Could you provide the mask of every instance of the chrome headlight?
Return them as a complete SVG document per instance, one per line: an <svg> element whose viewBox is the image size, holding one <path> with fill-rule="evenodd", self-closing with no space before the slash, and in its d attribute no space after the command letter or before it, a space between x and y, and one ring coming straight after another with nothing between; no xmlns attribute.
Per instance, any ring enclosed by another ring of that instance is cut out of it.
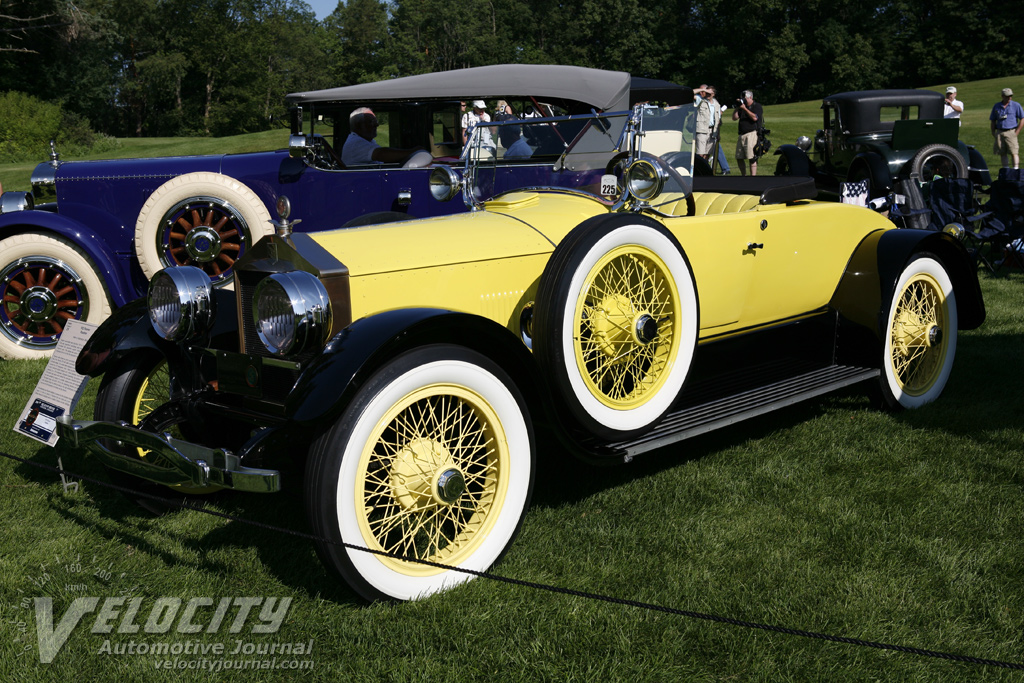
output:
<svg viewBox="0 0 1024 683"><path fill-rule="evenodd" d="M0 214L4 214L30 210L34 209L34 201L32 196L29 192L9 191L0 195Z"/></svg>
<svg viewBox="0 0 1024 683"><path fill-rule="evenodd" d="M432 196L439 201L449 201L459 193L461 189L461 181L458 175L449 166L439 166L434 168L429 177L429 185Z"/></svg>
<svg viewBox="0 0 1024 683"><path fill-rule="evenodd" d="M649 159L639 159L630 165L626 173L626 186L631 195L641 201L649 201L659 195L664 187L665 179L665 171Z"/></svg>
<svg viewBox="0 0 1024 683"><path fill-rule="evenodd" d="M212 286L208 275L201 269L191 266L169 267L158 272L150 281L148 293L149 316L154 329L163 339L178 342L204 334L210 329L214 315L214 303L212 297Z"/></svg>
<svg viewBox="0 0 1024 683"><path fill-rule="evenodd" d="M283 355L304 350L315 344L324 344L331 329L332 317L329 296L325 287L315 275L302 271L272 274L261 281L254 290L252 310L257 334L267 349L275 355Z"/></svg>
<svg viewBox="0 0 1024 683"><path fill-rule="evenodd" d="M807 152L810 150L812 143L811 139L807 136L799 136L796 142L796 146L803 151Z"/></svg>

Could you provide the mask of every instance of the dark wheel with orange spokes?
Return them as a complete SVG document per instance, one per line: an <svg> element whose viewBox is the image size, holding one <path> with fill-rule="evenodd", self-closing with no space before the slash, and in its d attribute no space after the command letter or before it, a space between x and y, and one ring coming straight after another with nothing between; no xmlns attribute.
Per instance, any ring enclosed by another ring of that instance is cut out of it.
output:
<svg viewBox="0 0 1024 683"><path fill-rule="evenodd" d="M251 246L248 226L238 210L222 200L211 197L197 197L186 200L171 208L164 217L157 235L157 240L161 254L161 263L165 266L191 265L202 269L215 282L224 278L239 257Z"/></svg>
<svg viewBox="0 0 1024 683"><path fill-rule="evenodd" d="M103 283L89 259L79 248L60 238L34 233L26 233L0 239L0 357L11 359L40 358L52 352L69 321L99 322L111 312Z"/></svg>
<svg viewBox="0 0 1024 683"><path fill-rule="evenodd" d="M234 263L259 239L272 232L269 213L263 202L248 186L236 179L222 174L206 172L195 172L173 178L158 188L144 204L136 223L135 250L143 272L149 279L162 268L184 265L196 266L208 274L215 286L229 283Z"/></svg>

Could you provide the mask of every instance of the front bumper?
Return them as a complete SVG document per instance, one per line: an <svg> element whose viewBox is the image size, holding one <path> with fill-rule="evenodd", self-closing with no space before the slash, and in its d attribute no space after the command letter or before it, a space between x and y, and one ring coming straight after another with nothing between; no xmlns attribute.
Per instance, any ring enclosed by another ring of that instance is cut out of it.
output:
<svg viewBox="0 0 1024 683"><path fill-rule="evenodd" d="M73 446L85 448L94 455L107 467L136 477L163 485L197 487L217 486L228 489L251 492L276 492L280 490L280 473L275 470L251 468L241 465L241 459L229 451L210 448L174 438L167 434L157 435L124 423L73 420L68 416L58 417L57 433ZM144 459L125 456L110 450L104 440L117 442L118 446L136 447L148 451Z"/></svg>

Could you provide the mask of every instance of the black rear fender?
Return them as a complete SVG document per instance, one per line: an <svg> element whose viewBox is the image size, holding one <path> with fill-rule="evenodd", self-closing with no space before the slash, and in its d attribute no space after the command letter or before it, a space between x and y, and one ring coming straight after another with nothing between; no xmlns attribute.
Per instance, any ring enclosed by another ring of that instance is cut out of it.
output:
<svg viewBox="0 0 1024 683"><path fill-rule="evenodd" d="M906 265L918 254L924 252L933 254L941 260L949 275L956 294L959 329L975 329L985 320L985 309L974 263L961 243L948 233L905 229L872 232L862 241L848 263L847 268L832 298L831 305L839 314L839 332L837 340L837 360L842 363L873 365L877 360L876 346L884 339L888 307L900 276Z"/></svg>

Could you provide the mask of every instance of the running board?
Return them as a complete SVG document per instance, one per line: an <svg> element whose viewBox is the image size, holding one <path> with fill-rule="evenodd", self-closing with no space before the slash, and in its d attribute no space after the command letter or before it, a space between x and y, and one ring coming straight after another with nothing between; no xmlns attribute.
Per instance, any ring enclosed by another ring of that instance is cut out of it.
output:
<svg viewBox="0 0 1024 683"><path fill-rule="evenodd" d="M654 430L637 439L605 444L602 455L622 458L627 463L636 455L705 433L867 380L879 377L879 369L834 365L719 399L688 406L668 413Z"/></svg>

